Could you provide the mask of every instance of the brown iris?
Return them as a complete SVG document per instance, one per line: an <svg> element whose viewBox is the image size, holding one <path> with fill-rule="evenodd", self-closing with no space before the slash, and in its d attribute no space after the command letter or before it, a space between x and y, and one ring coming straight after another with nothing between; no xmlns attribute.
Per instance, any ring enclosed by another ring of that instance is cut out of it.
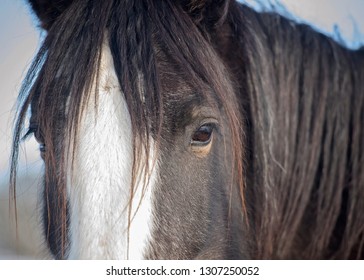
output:
<svg viewBox="0 0 364 280"><path fill-rule="evenodd" d="M194 145L206 145L210 143L213 131L213 125L211 124L207 124L200 126L195 132L192 137L192 141L191 144Z"/></svg>

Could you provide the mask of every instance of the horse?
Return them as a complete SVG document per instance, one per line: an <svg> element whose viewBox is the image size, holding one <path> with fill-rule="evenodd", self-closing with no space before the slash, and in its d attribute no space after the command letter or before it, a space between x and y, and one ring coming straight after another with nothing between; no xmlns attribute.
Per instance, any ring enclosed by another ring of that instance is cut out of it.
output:
<svg viewBox="0 0 364 280"><path fill-rule="evenodd" d="M33 135L39 143L39 150L44 163L44 172L41 215L44 240L55 259L359 259L364 256L364 48L349 50L306 25L297 24L274 13L258 13L243 4L230 0L163 0L108 0L102 1L80 0L28 0L45 33L45 38L29 69L19 94L19 105L13 141L10 188L16 213L16 180L19 149L22 140ZM25 127L29 109L31 113L27 131Z"/></svg>

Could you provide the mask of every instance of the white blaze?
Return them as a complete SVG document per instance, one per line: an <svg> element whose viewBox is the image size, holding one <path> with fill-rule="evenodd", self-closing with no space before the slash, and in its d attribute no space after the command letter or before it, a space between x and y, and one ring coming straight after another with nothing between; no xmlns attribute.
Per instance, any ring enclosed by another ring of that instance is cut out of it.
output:
<svg viewBox="0 0 364 280"><path fill-rule="evenodd" d="M132 134L130 116L116 77L112 58L109 47L104 45L102 53L101 67L99 79L99 93L97 99L97 107L95 107L95 92L91 95L79 127L74 162L74 170L69 179L68 188L71 209L70 222L71 245L69 259L127 259L127 251L128 204L130 196L132 163L133 156L132 149ZM150 230L151 208L151 190L155 181L156 168L155 168L141 205L130 227L129 254L129 259L142 259L145 246L147 242ZM142 186L138 184L133 203L133 212L135 212L141 196Z"/></svg>

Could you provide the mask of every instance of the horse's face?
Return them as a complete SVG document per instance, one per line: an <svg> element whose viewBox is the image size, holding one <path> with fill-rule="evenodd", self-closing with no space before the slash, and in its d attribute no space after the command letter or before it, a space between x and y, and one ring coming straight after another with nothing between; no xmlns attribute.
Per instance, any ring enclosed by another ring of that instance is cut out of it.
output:
<svg viewBox="0 0 364 280"><path fill-rule="evenodd" d="M32 113L28 135L33 132L39 143L45 168L43 202L44 237L56 258L240 258L306 258L310 259L363 257L363 163L363 72L363 49L356 52L348 51L304 26L297 25L274 14L258 14L232 0L107 0L103 1L81 0L29 0L47 35L25 79L19 98L21 104L14 134L11 171L11 188L15 199L16 167L22 128L30 106ZM248 183L246 209L242 196L245 179ZM243 173L243 156L249 163ZM247 119L248 127L241 125L241 119ZM247 134L246 147L243 139L243 131Z"/></svg>
<svg viewBox="0 0 364 280"><path fill-rule="evenodd" d="M108 40L104 41L101 50L99 71L82 106L82 113L77 121L77 134L67 134L67 113L78 105L72 104L69 97L52 117L64 119L56 122L58 126L52 133L47 132L47 127L42 127L42 105L35 94L31 105L32 111L31 126L36 128L35 136L40 143L46 171L45 185L44 228L52 253L58 257L63 257L63 249L69 258L157 258L161 259L218 258L236 257L240 248L235 246L234 230L241 225L241 202L236 179L237 167L234 162L237 157L235 136L229 122L230 116L228 110L235 107L226 106L214 87L201 80L196 85L196 77L189 74L185 66L173 58L173 52L154 37L155 60L160 85L163 116L160 123L150 122L147 137L134 126L130 112L135 109L129 106L115 70L115 63ZM233 88L219 58L210 45L207 51L211 59L209 66L214 68L226 98L235 100ZM58 172L51 171L56 167L50 164L52 157L64 162L66 203L62 205L48 192L59 192ZM57 208L67 207L67 216L64 223L55 221ZM71 135L72 139L64 141L63 135ZM148 88L142 88L141 92L148 94ZM50 156L49 145L55 153ZM65 144L69 145L67 149L60 148ZM42 135L52 135L46 139ZM56 102L49 98L47 102Z"/></svg>
<svg viewBox="0 0 364 280"><path fill-rule="evenodd" d="M232 135L229 129L226 112L219 102L211 88L207 87L202 91L188 84L188 76L173 69L174 63L165 61L162 55L160 59L161 78L164 98L164 117L161 135L160 152L157 159L158 164L157 179L151 188L152 192L152 205L153 217L151 237L146 256L150 258L207 258L211 257L220 258L232 257L233 252L229 251L231 236L227 229L232 213L229 207L233 199L235 206L242 205L236 201L240 199L233 177L233 148ZM232 85L226 85L230 90Z"/></svg>

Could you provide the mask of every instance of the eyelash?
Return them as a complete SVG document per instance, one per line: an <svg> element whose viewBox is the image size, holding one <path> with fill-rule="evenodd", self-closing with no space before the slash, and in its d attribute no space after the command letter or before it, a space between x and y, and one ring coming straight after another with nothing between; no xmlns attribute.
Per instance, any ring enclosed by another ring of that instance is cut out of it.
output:
<svg viewBox="0 0 364 280"><path fill-rule="evenodd" d="M28 128L26 133L21 137L21 141L25 141L26 140L31 136L35 134L37 132L38 128L34 126L29 126L29 128Z"/></svg>
<svg viewBox="0 0 364 280"><path fill-rule="evenodd" d="M44 159L44 155L46 150L45 144L39 141L39 138L38 140L36 134L38 131L38 126L33 125L30 125L23 137L22 135L21 141L25 141L26 140L33 135L35 135L34 136L39 144L39 150L42 158Z"/></svg>

